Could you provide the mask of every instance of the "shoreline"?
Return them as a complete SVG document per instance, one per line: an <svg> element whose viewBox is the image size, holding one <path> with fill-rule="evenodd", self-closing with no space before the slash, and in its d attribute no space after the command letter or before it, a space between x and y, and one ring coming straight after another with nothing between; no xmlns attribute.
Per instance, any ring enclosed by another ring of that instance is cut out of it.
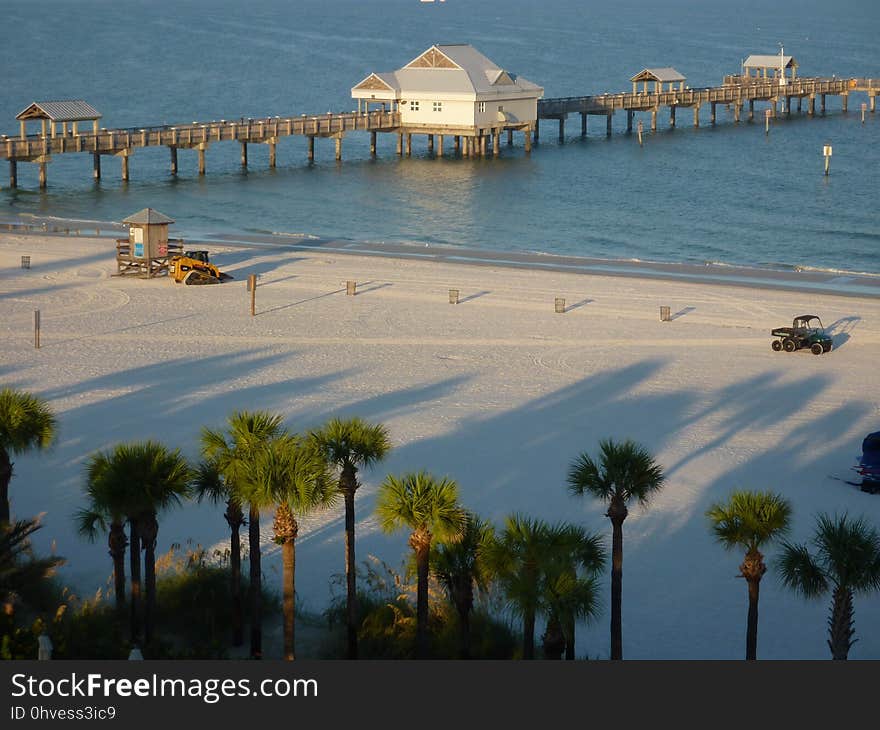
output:
<svg viewBox="0 0 880 730"><path fill-rule="evenodd" d="M442 262L482 266L497 266L514 269L528 269L598 276L709 284L840 296L880 298L880 274L798 266L789 269L728 264L719 262L694 263L615 259L536 252L505 251L433 244L362 241L302 234L267 233L261 234L220 233L188 237L177 231L173 236L182 238L189 245L206 246L217 245L272 250L297 250ZM124 234L125 228L121 223L44 217L31 224L0 221L8 235L43 237L112 238ZM99 231L115 230L113 237L102 234L90 235L81 231Z"/></svg>

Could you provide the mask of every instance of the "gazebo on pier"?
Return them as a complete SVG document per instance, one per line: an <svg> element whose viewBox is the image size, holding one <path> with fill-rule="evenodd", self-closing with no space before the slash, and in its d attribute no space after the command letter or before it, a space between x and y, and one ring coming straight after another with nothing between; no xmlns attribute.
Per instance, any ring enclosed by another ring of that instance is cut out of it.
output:
<svg viewBox="0 0 880 730"><path fill-rule="evenodd" d="M96 135L98 131L98 121L102 115L88 103L82 100L62 100L54 101L33 102L15 117L20 123L20 132L22 140L26 138L26 122L31 121L41 121L41 136L47 136L47 121L50 125L50 136L54 139L57 135L56 124L60 124L60 137L67 137L69 132L74 136L78 134L78 123L86 121L92 121L92 130ZM72 125L69 130L68 124Z"/></svg>
<svg viewBox="0 0 880 730"><path fill-rule="evenodd" d="M752 54L743 62L742 74L745 79L770 79L794 81L796 77L798 65L794 57L783 55L756 55ZM786 71L790 71L790 76L786 78Z"/></svg>
<svg viewBox="0 0 880 730"><path fill-rule="evenodd" d="M661 68L645 68L630 79L633 84L632 94L639 94L638 84L642 82L643 86L641 93L648 94L648 84L652 82L654 83L653 93L660 93L664 91L675 91L674 84L678 84L678 91L684 91L686 78L674 68L670 67L665 67ZM663 87L667 84L667 88Z"/></svg>

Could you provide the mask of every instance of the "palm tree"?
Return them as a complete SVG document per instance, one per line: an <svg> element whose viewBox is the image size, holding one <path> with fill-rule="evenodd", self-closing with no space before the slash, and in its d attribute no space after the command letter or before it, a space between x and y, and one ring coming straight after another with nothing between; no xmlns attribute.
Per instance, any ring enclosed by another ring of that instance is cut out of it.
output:
<svg viewBox="0 0 880 730"><path fill-rule="evenodd" d="M26 599L33 594L38 594L44 579L54 573L56 567L65 562L62 558L55 556L40 559L32 554L29 537L41 527L39 518L29 520L23 520L10 524L0 525L0 604L8 604L4 610L12 611L12 598L21 596Z"/></svg>
<svg viewBox="0 0 880 730"><path fill-rule="evenodd" d="M486 555L494 578L501 588L511 609L523 618L523 659L528 660L534 659L534 635L536 618L539 608L542 568L546 561L551 527L544 521L532 519L520 514L507 516L502 531L486 549Z"/></svg>
<svg viewBox="0 0 880 730"><path fill-rule="evenodd" d="M140 574L140 563L133 558L142 546L144 550L144 594L143 621L144 639L147 644L152 643L156 588L155 550L159 527L158 513L188 497L192 474L189 466L178 450L171 451L158 442L148 441L119 444L110 452L93 456L87 470L95 494L112 494L121 501L115 507L115 514L127 513L130 527L132 558L132 640L136 642L139 634L137 618Z"/></svg>
<svg viewBox="0 0 880 730"><path fill-rule="evenodd" d="M107 471L110 467L110 462L106 454L97 453L88 460L86 471L86 493L88 505L76 512L77 532L91 542L97 539L98 532L108 532L108 546L113 566L115 602L117 611L121 613L125 607L125 554L129 543L125 533L125 522L129 519L126 511L130 506L129 482L118 484L106 478Z"/></svg>
<svg viewBox="0 0 880 730"><path fill-rule="evenodd" d="M430 548L434 539L441 542L454 541L460 537L464 524L464 512L458 503L458 487L454 481L447 479L438 479L422 471L417 473L408 473L399 477L388 476L379 488L376 511L381 528L388 534L406 526L411 529L409 544L414 551L417 567L417 619L416 652L417 658L426 658L428 654L428 589Z"/></svg>
<svg viewBox="0 0 880 730"><path fill-rule="evenodd" d="M289 661L295 659L295 544L299 527L297 515L304 516L319 508L329 506L338 494L324 456L314 445L294 436L283 434L272 441L255 458L256 481L250 500L261 507L275 506L275 517L273 525L275 542L281 546L283 570L282 585L283 613L284 658Z"/></svg>
<svg viewBox="0 0 880 730"><path fill-rule="evenodd" d="M850 649L854 643L854 616L853 599L855 593L869 593L880 589L880 534L862 519L851 519L845 514L839 518L821 514L817 516L816 532L811 542L817 552L811 554L807 545L784 543L779 568L784 585L807 598L819 597L831 590L832 602L828 624L829 637L827 642L834 660L846 660Z"/></svg>
<svg viewBox="0 0 880 730"><path fill-rule="evenodd" d="M13 464L9 454L22 454L33 449L42 450L48 448L54 441L57 423L54 415L46 402L29 393L3 388L0 392L0 526L8 524L10 520L9 485L13 474Z"/></svg>
<svg viewBox="0 0 880 730"><path fill-rule="evenodd" d="M239 496L226 480L222 477L216 463L204 461L196 469L193 486L198 500L207 499L213 503L225 502L226 506L224 517L230 530L230 588L232 604L232 622L233 646L237 647L243 645L243 608L241 590L241 542L240 529L247 523Z"/></svg>
<svg viewBox="0 0 880 730"><path fill-rule="evenodd" d="M601 537L587 532L579 526L568 524L560 524L551 529L547 536L548 541L547 558L542 568L543 575L540 593L541 608L548 616L548 628L552 627L551 638L556 630L557 650L549 653L559 655L558 646L564 646L566 659L575 660L575 629L577 621L581 619L591 620L599 615L596 576L604 571L607 555ZM549 658L545 645L545 658Z"/></svg>
<svg viewBox="0 0 880 730"><path fill-rule="evenodd" d="M269 442L283 432L282 417L261 411L253 412L242 411L232 413L227 420L227 433L205 428L201 431L202 454L205 459L214 464L227 485L237 497L241 504L248 503L249 551L250 570L249 575L250 620L250 652L252 659L262 658L262 592L260 526L260 510L258 501L249 498L256 494L255 461L257 456Z"/></svg>
<svg viewBox="0 0 880 730"><path fill-rule="evenodd" d="M623 659L621 609L622 603L623 524L628 514L627 503L633 498L637 499L640 505L647 505L650 496L662 488L665 478L661 467L657 465L649 452L631 440L617 443L610 439L600 441L600 455L596 462L587 454L579 455L572 464L568 474L569 491L574 495L581 496L588 493L609 505L606 514L612 525L611 618L611 660Z"/></svg>
<svg viewBox="0 0 880 730"><path fill-rule="evenodd" d="M746 640L746 660L756 660L758 620L758 605L760 582L767 569L759 548L778 539L788 531L792 510L789 502L779 495L766 492L738 491L731 494L727 503L714 504L706 513L716 538L726 549L745 548L746 554L740 568L740 576L746 579L748 587L749 603Z"/></svg>
<svg viewBox="0 0 880 730"><path fill-rule="evenodd" d="M344 499L345 511L345 563L347 594L347 643L349 659L357 659L358 604L357 600L355 542L355 494L360 485L358 478L359 469L370 466L383 459L392 447L386 427L380 424L370 424L357 417L346 420L332 419L320 429L312 433L312 437L324 453L326 459L339 470L338 488Z"/></svg>
<svg viewBox="0 0 880 730"><path fill-rule="evenodd" d="M475 589L487 590L491 577L491 572L485 558L485 553L493 538L494 533L492 525L467 511L460 539L454 542L436 544L432 546L429 559L431 572L443 587L450 601L457 611L459 619L459 658L470 659L470 617L473 607Z"/></svg>

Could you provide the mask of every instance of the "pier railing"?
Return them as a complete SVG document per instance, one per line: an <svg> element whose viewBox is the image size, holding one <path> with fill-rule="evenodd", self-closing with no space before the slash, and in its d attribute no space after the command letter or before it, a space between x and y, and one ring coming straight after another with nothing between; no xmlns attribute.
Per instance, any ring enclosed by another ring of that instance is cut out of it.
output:
<svg viewBox="0 0 880 730"><path fill-rule="evenodd" d="M824 94L840 94L856 91L880 89L880 81L872 79L836 79L808 78L788 80L784 86L771 79L753 79L749 82L735 83L729 80L742 77L726 77L724 85L717 87L687 88L683 90L657 92L619 93L574 97L544 99L538 101L538 117L551 118L569 113L606 114L617 110L646 111L665 106L694 106L712 103L729 103L751 101L764 101L786 96L795 97Z"/></svg>
<svg viewBox="0 0 880 730"><path fill-rule="evenodd" d="M376 111L367 113L342 113L311 116L281 117L257 119L223 120L211 122L122 129L106 129L55 136L31 135L24 137L0 137L0 159L27 159L64 153L81 152L112 154L118 151L141 147L160 146L186 148L209 144L213 142L235 140L246 143L268 143L280 137L296 135L309 136L330 136L356 130L375 131L387 131L400 126L400 112Z"/></svg>

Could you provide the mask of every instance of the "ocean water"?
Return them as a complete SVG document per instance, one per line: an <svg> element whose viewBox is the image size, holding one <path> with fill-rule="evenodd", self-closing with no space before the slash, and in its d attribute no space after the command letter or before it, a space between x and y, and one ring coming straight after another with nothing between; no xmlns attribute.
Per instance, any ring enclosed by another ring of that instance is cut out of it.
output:
<svg viewBox="0 0 880 730"><path fill-rule="evenodd" d="M367 133L350 134L343 143L344 162L334 162L332 140L316 140L316 163L307 164L305 138L283 138L278 146L278 168L269 170L266 149L250 146L250 169L242 171L235 143L214 144L207 153L208 175L199 178L195 152L180 151L178 178L170 176L167 149L138 150L131 159L131 181L122 184L117 159L104 158L102 181L93 183L88 154L57 156L48 167L49 189L38 191L35 165L19 164L19 189L0 189L0 220L33 215L109 221L150 205L177 219L176 234L194 238L223 234L279 233L374 242L406 242L650 261L801 267L880 273L880 112L861 122L860 105L866 96L853 94L848 115L831 96L826 117L782 116L765 136L763 123L733 125L732 113L719 106L718 125L710 128L705 108L700 129L693 129L689 110L680 110L677 129L670 129L663 113L657 133L646 133L644 147L624 132L625 114L616 114L612 138L605 138L604 119L592 118L588 138L580 139L579 116L570 117L564 144L558 144L556 122L544 122L540 144L526 157L520 138L497 159L430 159L423 138L415 139L412 159L396 158L393 135L379 135L378 159L370 160ZM15 115L35 99L84 98L103 113L102 127L118 127L351 110L350 88L370 72L397 69L433 43L469 42L500 65L543 86L547 97L628 90L630 76L646 66L675 66L693 87L717 84L750 53L777 53L780 44L800 62L800 76L880 76L880 4L872 0L727 0L619 0L613 3L584 0L449 0L440 4L413 0L264 0L257 4L221 0L44 0L40 3L0 0L0 16L7 28L0 51L0 131L17 135ZM823 176L822 145L834 148L830 177Z"/></svg>

